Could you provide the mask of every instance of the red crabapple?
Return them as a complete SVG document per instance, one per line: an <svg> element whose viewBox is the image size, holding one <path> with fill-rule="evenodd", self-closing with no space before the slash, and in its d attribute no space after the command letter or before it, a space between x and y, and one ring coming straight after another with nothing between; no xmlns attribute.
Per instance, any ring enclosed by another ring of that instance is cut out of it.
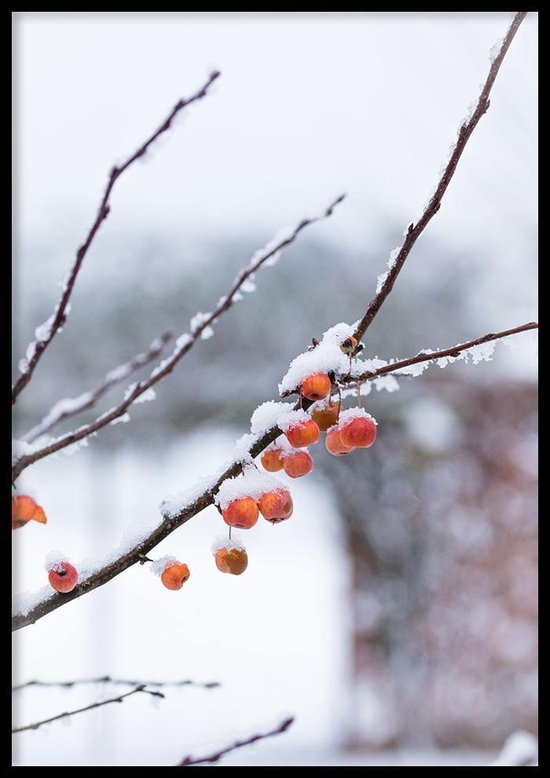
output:
<svg viewBox="0 0 550 778"><path fill-rule="evenodd" d="M163 584L167 589L174 590L178 590L182 588L184 583L190 578L190 572L187 564L178 562L169 562L160 576Z"/></svg>
<svg viewBox="0 0 550 778"><path fill-rule="evenodd" d="M331 387L331 381L327 374L322 372L305 377L300 384L300 394L308 400L315 401L325 398L330 393Z"/></svg>
<svg viewBox="0 0 550 778"><path fill-rule="evenodd" d="M255 525L259 516L258 506L254 499L250 497L242 497L231 501L222 511L223 519L229 526L241 529L248 529Z"/></svg>
<svg viewBox="0 0 550 778"><path fill-rule="evenodd" d="M258 503L259 509L265 519L275 523L288 519L292 515L293 509L293 502L290 493L285 488L278 488L264 493L261 497Z"/></svg>
<svg viewBox="0 0 550 778"><path fill-rule="evenodd" d="M283 463L284 471L289 477L296 478L307 474L312 471L314 466L312 457L310 455L307 451L297 451L286 456Z"/></svg>
<svg viewBox="0 0 550 778"><path fill-rule="evenodd" d="M302 448L317 442L320 435L320 431L318 426L312 418L298 422L285 430L285 435L289 443L295 448Z"/></svg>
<svg viewBox="0 0 550 778"><path fill-rule="evenodd" d="M232 546L233 547L221 547L214 554L216 566L221 572L236 575L240 575L247 569L248 563L248 557L245 548Z"/></svg>
<svg viewBox="0 0 550 778"><path fill-rule="evenodd" d="M340 407L339 403L330 404L330 403L315 409L311 411L311 417L317 424L321 431L326 431L337 423Z"/></svg>
<svg viewBox="0 0 550 778"><path fill-rule="evenodd" d="M280 471L283 467L283 461L281 457L281 449L272 449L268 448L261 454L261 462L265 470L272 472Z"/></svg>
<svg viewBox="0 0 550 778"><path fill-rule="evenodd" d="M29 520L34 520L43 524L47 523L47 518L43 509L29 496L17 495L12 498L12 530L23 527Z"/></svg>
<svg viewBox="0 0 550 778"><path fill-rule="evenodd" d="M73 590L77 584L78 580L78 573L75 567L67 561L55 562L48 571L48 579L51 586L58 592L67 593Z"/></svg>
<svg viewBox="0 0 550 778"><path fill-rule="evenodd" d="M353 451L353 447L344 444L341 439L340 430L336 427L327 432L325 442L325 446L330 453L336 456L341 456L349 453Z"/></svg>
<svg viewBox="0 0 550 778"><path fill-rule="evenodd" d="M377 432L377 427L374 421L368 417L357 417L343 424L340 429L340 437L343 444L350 447L356 447L365 448L369 447L374 443Z"/></svg>

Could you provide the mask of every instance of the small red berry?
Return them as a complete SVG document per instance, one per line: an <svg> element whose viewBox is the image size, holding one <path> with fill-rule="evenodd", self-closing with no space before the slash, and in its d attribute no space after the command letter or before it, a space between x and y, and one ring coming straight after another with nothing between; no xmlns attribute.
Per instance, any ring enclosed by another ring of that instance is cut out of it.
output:
<svg viewBox="0 0 550 778"><path fill-rule="evenodd" d="M293 502L290 493L285 488L277 488L262 495L258 503L260 511L265 519L275 523L288 519L292 515L293 509Z"/></svg>
<svg viewBox="0 0 550 778"><path fill-rule="evenodd" d="M265 470L272 472L280 471L283 467L283 462L280 449L271 449L267 448L261 455L261 462Z"/></svg>
<svg viewBox="0 0 550 778"><path fill-rule="evenodd" d="M344 444L341 439L340 431L338 428L334 428L327 432L325 442L325 446L330 453L336 456L341 456L353 452L353 447Z"/></svg>
<svg viewBox="0 0 550 778"><path fill-rule="evenodd" d="M250 497L238 498L229 503L222 511L223 517L227 525L241 529L248 529L255 525L259 516L258 506L254 499Z"/></svg>
<svg viewBox="0 0 550 778"><path fill-rule="evenodd" d="M286 456L284 460L284 472L290 477L295 478L306 475L312 471L314 466L313 459L307 451L297 451Z"/></svg>
<svg viewBox="0 0 550 778"><path fill-rule="evenodd" d="M300 385L300 394L308 400L315 401L325 398L331 392L331 383L330 379L326 373L317 373L304 378Z"/></svg>
<svg viewBox="0 0 550 778"><path fill-rule="evenodd" d="M74 589L78 582L78 573L75 567L67 561L61 561L52 565L48 572L48 579L51 586L58 592L67 593Z"/></svg>
<svg viewBox="0 0 550 778"><path fill-rule="evenodd" d="M298 422L286 429L285 434L288 441L294 448L302 448L317 442L320 435L319 427L313 419L309 419Z"/></svg>
<svg viewBox="0 0 550 778"><path fill-rule="evenodd" d="M217 567L221 572L236 575L240 575L247 569L248 563L248 558L246 550L241 547L236 547L220 547L215 553L215 562Z"/></svg>
<svg viewBox="0 0 550 778"><path fill-rule="evenodd" d="M340 437L343 444L347 446L365 448L369 447L374 443L377 432L377 427L374 421L368 417L357 417L343 424L340 430Z"/></svg>
<svg viewBox="0 0 550 778"><path fill-rule="evenodd" d="M167 589L174 590L178 590L182 588L184 583L190 578L190 571L186 563L170 562L165 568L160 577L163 584Z"/></svg>
<svg viewBox="0 0 550 778"><path fill-rule="evenodd" d="M317 424L321 431L326 431L337 423L340 407L339 403L330 404L330 403L311 411L311 417Z"/></svg>

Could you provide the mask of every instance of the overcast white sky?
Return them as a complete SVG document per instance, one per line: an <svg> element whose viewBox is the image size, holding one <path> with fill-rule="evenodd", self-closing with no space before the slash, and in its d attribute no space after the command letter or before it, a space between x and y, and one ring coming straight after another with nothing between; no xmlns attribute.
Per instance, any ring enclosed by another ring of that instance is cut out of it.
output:
<svg viewBox="0 0 550 778"><path fill-rule="evenodd" d="M136 147L180 97L192 93L214 67L223 73L210 98L190 110L148 162L135 167L120 184L113 200L117 228L138 225L183 236L195 232L239 234L257 226L271 231L318 209L344 190L350 198L337 219L319 229L336 240L365 246L384 216L405 226L416 217L431 190L461 121L487 73L490 47L505 33L510 13L221 14L217 13L49 13L14 14L15 156L17 216L23 243L54 234L61 242L73 246L94 209L110 165ZM433 235L463 241L523 245L512 228L503 233L503 225L533 226L536 190L537 14L530 14L518 33L495 85L491 108L476 131L440 214L430 229Z"/></svg>

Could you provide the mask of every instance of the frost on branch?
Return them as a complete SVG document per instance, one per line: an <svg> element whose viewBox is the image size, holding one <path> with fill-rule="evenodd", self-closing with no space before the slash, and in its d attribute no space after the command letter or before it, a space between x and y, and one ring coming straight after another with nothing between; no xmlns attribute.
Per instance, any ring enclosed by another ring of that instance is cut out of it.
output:
<svg viewBox="0 0 550 778"><path fill-rule="evenodd" d="M385 272L379 275L377 279L376 294L379 294L384 284L389 273L395 264L397 258L402 247L401 245L391 250L390 257L387 263L388 271Z"/></svg>

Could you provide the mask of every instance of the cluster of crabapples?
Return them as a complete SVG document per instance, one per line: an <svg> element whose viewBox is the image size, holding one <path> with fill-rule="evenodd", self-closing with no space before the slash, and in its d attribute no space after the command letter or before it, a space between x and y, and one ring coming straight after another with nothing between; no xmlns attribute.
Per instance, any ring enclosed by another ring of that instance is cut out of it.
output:
<svg viewBox="0 0 550 778"><path fill-rule="evenodd" d="M327 372L317 370L302 376L299 386L300 409L292 410L284 409L277 418L276 424L283 434L263 451L260 458L264 473L250 460L243 462L241 475L222 482L214 501L229 530L229 538L215 544L212 550L217 569L223 573L240 576L248 567L248 558L246 548L230 534L233 529L248 530L255 526L260 516L274 525L290 518L293 512L293 501L289 489L271 474L282 471L291 478L303 477L313 470L314 464L308 448L319 441L321 433L325 433L325 448L334 456L344 456L359 448L368 448L374 443L377 432L377 422L360 406L343 410L340 401L332 400L333 382ZM190 577L189 566L172 557L163 557L155 561L143 557L141 562L153 561L152 571L158 575L163 585L170 590L179 590ZM70 562L58 557L46 565L50 585L59 592L70 592L78 584L78 572ZM31 519L46 524L46 513L28 496L19 496L12 499L12 529L22 527ZM344 342L340 341L339 349L350 358L357 344L356 338L348 337Z"/></svg>

